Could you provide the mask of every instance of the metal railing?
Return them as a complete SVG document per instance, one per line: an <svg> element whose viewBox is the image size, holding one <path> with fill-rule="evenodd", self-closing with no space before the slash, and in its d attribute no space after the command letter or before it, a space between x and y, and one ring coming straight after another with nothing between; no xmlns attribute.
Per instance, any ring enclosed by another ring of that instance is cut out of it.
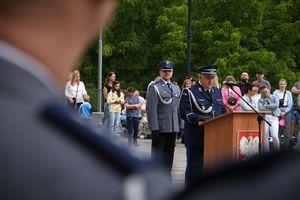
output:
<svg viewBox="0 0 300 200"><path fill-rule="evenodd" d="M92 106L92 110L93 112L97 112L98 104L97 106L98 102L98 95L101 94L102 96L102 89L96 89L90 88L86 88L87 92L90 97L90 103ZM147 93L147 91L140 91L140 95L145 98ZM104 98L102 98L103 100L101 103L101 106L103 112L103 110L104 102Z"/></svg>

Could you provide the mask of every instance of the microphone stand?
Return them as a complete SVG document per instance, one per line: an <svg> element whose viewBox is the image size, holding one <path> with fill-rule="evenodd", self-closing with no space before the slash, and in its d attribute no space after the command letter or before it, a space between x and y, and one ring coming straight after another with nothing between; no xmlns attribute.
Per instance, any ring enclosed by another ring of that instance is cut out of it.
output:
<svg viewBox="0 0 300 200"><path fill-rule="evenodd" d="M246 100L245 101L242 97L233 87L235 85L226 85L229 86L240 98L241 99L257 114L257 119L259 131L259 154L262 155L261 144L261 122L264 121L270 126L272 125L256 110L251 104L249 104Z"/></svg>

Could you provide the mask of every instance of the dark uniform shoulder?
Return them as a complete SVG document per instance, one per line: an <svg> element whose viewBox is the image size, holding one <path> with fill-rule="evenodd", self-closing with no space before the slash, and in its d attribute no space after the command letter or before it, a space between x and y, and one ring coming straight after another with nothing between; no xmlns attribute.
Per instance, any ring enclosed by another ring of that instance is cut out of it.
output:
<svg viewBox="0 0 300 200"><path fill-rule="evenodd" d="M193 92L196 91L203 92L202 88L197 86L198 85L194 85L188 89Z"/></svg>
<svg viewBox="0 0 300 200"><path fill-rule="evenodd" d="M189 89L187 88L183 88L182 91L182 95L187 96L189 92Z"/></svg>
<svg viewBox="0 0 300 200"><path fill-rule="evenodd" d="M216 87L212 87L212 90L215 92L221 92L221 89L220 89Z"/></svg>

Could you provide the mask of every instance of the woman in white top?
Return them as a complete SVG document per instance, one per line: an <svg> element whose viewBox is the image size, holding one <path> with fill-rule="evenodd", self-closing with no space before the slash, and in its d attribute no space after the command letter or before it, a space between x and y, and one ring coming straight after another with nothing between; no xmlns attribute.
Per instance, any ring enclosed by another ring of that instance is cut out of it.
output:
<svg viewBox="0 0 300 200"><path fill-rule="evenodd" d="M279 98L279 104L280 114L279 119L283 122L280 127L281 143L282 150L288 150L289 146L290 132L291 115L291 111L293 104L293 100L291 92L286 89L287 83L285 79L280 79L279 82L279 89L275 90L272 94L277 97L278 100Z"/></svg>
<svg viewBox="0 0 300 200"><path fill-rule="evenodd" d="M65 96L68 98L69 104L77 110L79 107L83 102L83 95L85 95L87 94L84 83L81 81L80 80L80 72L77 70L75 70L72 74L71 80L67 82L66 86L65 87Z"/></svg>

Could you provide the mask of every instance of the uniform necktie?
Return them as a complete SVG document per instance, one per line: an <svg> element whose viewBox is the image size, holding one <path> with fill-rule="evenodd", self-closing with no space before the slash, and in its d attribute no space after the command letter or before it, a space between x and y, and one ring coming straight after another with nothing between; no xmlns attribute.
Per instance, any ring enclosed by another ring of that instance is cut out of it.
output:
<svg viewBox="0 0 300 200"><path fill-rule="evenodd" d="M206 90L206 92L210 97L211 95L209 90Z"/></svg>
<svg viewBox="0 0 300 200"><path fill-rule="evenodd" d="M211 102L209 103L212 103L212 97L210 91L211 90L206 90L206 92L209 97Z"/></svg>
<svg viewBox="0 0 300 200"><path fill-rule="evenodd" d="M170 83L167 83L167 85L173 94L173 91Z"/></svg>

